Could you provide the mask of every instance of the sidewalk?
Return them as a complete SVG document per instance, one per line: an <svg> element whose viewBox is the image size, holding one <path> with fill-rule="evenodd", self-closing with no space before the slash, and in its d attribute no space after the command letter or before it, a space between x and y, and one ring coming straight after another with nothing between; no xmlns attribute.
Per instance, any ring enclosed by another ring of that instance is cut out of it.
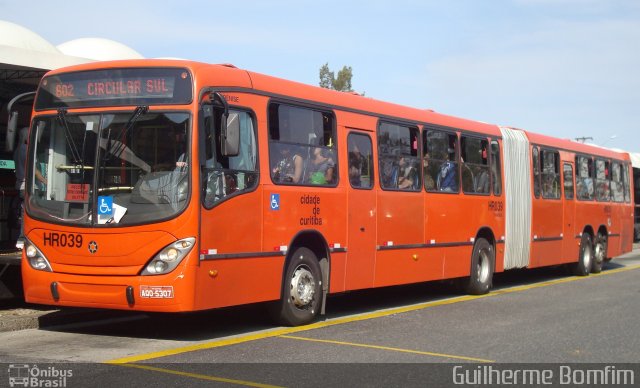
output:
<svg viewBox="0 0 640 388"><path fill-rule="evenodd" d="M86 323L117 318L128 317L134 314L145 314L137 311L129 311L87 308L69 308L57 309L51 306L27 305L23 303L24 307L11 308L4 310L0 310L0 332L5 332L29 329L51 328L59 326Z"/></svg>
<svg viewBox="0 0 640 388"><path fill-rule="evenodd" d="M40 327L40 319L50 314L54 314L60 310L52 310L33 308L12 308L14 309L0 310L0 332L13 331Z"/></svg>

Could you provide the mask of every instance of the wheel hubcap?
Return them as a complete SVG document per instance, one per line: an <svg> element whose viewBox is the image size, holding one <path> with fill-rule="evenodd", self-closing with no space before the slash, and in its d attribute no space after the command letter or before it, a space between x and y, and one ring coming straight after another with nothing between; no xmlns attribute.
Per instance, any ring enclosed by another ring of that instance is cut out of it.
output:
<svg viewBox="0 0 640 388"><path fill-rule="evenodd" d="M290 285L291 295L291 299L297 307L304 307L310 304L315 294L315 281L311 272L306 268L301 266L301 267L296 268L292 277Z"/></svg>
<svg viewBox="0 0 640 388"><path fill-rule="evenodd" d="M583 265L587 270L588 268L589 270L592 257L592 252L590 248L589 247L585 247L583 257Z"/></svg>
<svg viewBox="0 0 640 388"><path fill-rule="evenodd" d="M489 265L490 262L487 251L482 250L479 255L477 269L477 278L481 283L485 283L488 279L490 270Z"/></svg>
<svg viewBox="0 0 640 388"><path fill-rule="evenodd" d="M602 263L604 259L604 247L602 243L598 243L595 248L595 256L598 263Z"/></svg>

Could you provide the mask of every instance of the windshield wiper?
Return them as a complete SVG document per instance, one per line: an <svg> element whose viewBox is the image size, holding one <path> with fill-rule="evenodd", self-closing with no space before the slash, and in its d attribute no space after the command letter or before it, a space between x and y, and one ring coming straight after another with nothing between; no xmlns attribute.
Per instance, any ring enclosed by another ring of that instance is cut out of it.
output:
<svg viewBox="0 0 640 388"><path fill-rule="evenodd" d="M149 106L143 105L136 107L124 128L120 132L117 138L118 139L123 139L128 133L135 124L139 117L145 114L149 111ZM112 151L111 148L111 143L110 132L107 139L107 142L105 156L105 161L109 161L112 155L119 158L126 148L125 142L121 140L119 142L116 149Z"/></svg>
<svg viewBox="0 0 640 388"><path fill-rule="evenodd" d="M62 108L58 110L57 118L59 122L60 122L64 129L64 133L67 143L69 146L71 151L74 164L83 164L83 162L80 158L80 155L74 141L67 122L66 117L67 110Z"/></svg>

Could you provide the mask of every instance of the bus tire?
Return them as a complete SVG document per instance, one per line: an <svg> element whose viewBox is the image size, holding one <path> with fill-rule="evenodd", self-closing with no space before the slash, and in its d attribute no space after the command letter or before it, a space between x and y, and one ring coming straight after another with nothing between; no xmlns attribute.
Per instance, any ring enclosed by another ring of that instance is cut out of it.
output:
<svg viewBox="0 0 640 388"><path fill-rule="evenodd" d="M288 263L285 272L281 299L275 303L272 309L272 314L275 320L280 324L288 326L297 326L311 323L319 314L323 295L322 292L322 275L321 268L315 254L309 248L301 247L295 250Z"/></svg>
<svg viewBox="0 0 640 388"><path fill-rule="evenodd" d="M467 293L473 295L480 295L488 293L492 286L492 279L494 270L495 256L495 252L493 247L485 238L479 238L474 245L471 261L471 269L469 278L465 279L464 288Z"/></svg>
<svg viewBox="0 0 640 388"><path fill-rule="evenodd" d="M592 273L599 273L602 271L603 265L606 260L607 254L607 241L606 237L599 233L596 239L594 246L594 253L593 262L591 270Z"/></svg>
<svg viewBox="0 0 640 388"><path fill-rule="evenodd" d="M590 273L592 265L593 259L593 248L591 240L591 236L587 233L583 233L581 240L578 261L572 264L570 268L572 273L576 276L586 276Z"/></svg>

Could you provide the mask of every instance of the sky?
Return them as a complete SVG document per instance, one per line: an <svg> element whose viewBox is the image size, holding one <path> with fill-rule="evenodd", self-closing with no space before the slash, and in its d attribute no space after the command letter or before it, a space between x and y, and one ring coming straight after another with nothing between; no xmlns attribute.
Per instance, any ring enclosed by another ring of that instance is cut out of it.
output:
<svg viewBox="0 0 640 388"><path fill-rule="evenodd" d="M55 45L79 38L94 37L111 39L127 45L146 57L174 57L213 63L231 63L240 68L314 85L318 84L320 67L326 63L336 72L345 65L353 68L352 87L368 97L480 121L519 128L563 138L587 137L589 143L640 153L640 0L417 0L317 1L295 0L173 1L119 0L12 1L0 0L0 18L28 28Z"/></svg>

